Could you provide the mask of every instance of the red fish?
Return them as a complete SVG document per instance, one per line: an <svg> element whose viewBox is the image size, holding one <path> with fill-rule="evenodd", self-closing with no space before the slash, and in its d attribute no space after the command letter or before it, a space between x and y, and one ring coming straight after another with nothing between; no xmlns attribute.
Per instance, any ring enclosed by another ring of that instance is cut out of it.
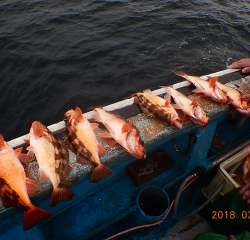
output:
<svg viewBox="0 0 250 240"><path fill-rule="evenodd" d="M178 71L174 71L175 74L184 78L193 84L196 88L197 89L192 90L192 92L197 93L202 96L210 97L213 101L219 102L225 104L228 102L228 98L225 92L224 92L220 89L216 83L217 83L218 79L217 77L213 77L209 79L209 81L204 80L198 77L192 76L190 76L183 72Z"/></svg>
<svg viewBox="0 0 250 240"><path fill-rule="evenodd" d="M170 103L170 95L167 95L166 99L164 99L158 96L155 96L149 89L143 91L145 92L141 93L136 93L130 96L134 98L134 102L139 105L143 112L150 117L154 117L155 116L162 120L162 121L177 127L182 128L181 120L178 115L176 111L172 106Z"/></svg>
<svg viewBox="0 0 250 240"><path fill-rule="evenodd" d="M28 160L31 158L26 155L21 153L22 147L14 150L5 142L1 134L0 135L0 192L4 208L5 207L11 207L13 206L18 207L22 207L24 210L24 216L23 229L27 230L33 227L38 223L42 221L51 216L49 212L36 207L30 202L29 196L33 196L38 188L34 181L26 177L23 167L18 158L19 156L23 160Z"/></svg>
<svg viewBox="0 0 250 240"><path fill-rule="evenodd" d="M71 109L65 113L66 131L70 144L77 156L76 161L79 163L86 164L88 165L92 163L93 167L90 180L91 183L95 183L101 180L111 176L115 173L101 163L99 158L106 153L103 147L99 144L93 131L93 128L97 128L98 124L94 123L89 123L89 121L84 117L80 108L76 107L75 111Z"/></svg>
<svg viewBox="0 0 250 240"><path fill-rule="evenodd" d="M250 94L246 94L246 93L241 94L240 92L233 88L227 86L218 82L219 83L217 83L220 89L225 92L229 99L228 102L228 104L232 104L234 107L232 114L233 118L235 110L239 111L245 118L250 117L250 106L248 103L248 102L250 99Z"/></svg>
<svg viewBox="0 0 250 240"><path fill-rule="evenodd" d="M145 159L146 157L146 151L144 147L144 143L135 127L133 127L133 123L131 122L127 122L123 119L107 112L104 110L100 108L95 108L93 109L97 112L92 115L92 118L99 122L102 122L107 129L108 129L109 133L103 133L99 135L102 139L108 143L108 144L113 145L117 143L122 146L124 150L133 156L139 159Z"/></svg>
<svg viewBox="0 0 250 240"><path fill-rule="evenodd" d="M30 146L26 149L31 152L35 153L36 157L39 167L39 171L38 175L41 183L51 182L53 186L53 190L49 206L52 207L62 202L70 200L75 197L75 194L70 191L62 185L62 181L67 178L71 170L71 168L68 163L68 159L66 159L63 155L61 146L54 134L46 127L38 121L34 121L31 126L29 135L31 140L29 142Z"/></svg>
<svg viewBox="0 0 250 240"><path fill-rule="evenodd" d="M205 111L196 103L198 99L199 98L194 98L193 101L192 101L184 95L176 90L170 87L164 87L164 88L168 94L172 96L176 104L172 106L177 109L181 109L183 111L184 115L183 120L184 123L188 115L190 119L191 120L202 127L206 126L210 121L210 120Z"/></svg>

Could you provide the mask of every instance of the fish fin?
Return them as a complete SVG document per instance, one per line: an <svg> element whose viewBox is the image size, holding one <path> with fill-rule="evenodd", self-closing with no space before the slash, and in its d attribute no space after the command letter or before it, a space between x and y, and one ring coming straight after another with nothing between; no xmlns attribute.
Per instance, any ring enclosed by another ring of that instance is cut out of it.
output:
<svg viewBox="0 0 250 240"><path fill-rule="evenodd" d="M177 104L172 104L172 106L176 109L182 109L182 107Z"/></svg>
<svg viewBox="0 0 250 240"><path fill-rule="evenodd" d="M187 76L187 74L181 71L173 71L175 74L184 78L188 77Z"/></svg>
<svg viewBox="0 0 250 240"><path fill-rule="evenodd" d="M95 129L99 129L98 126L100 125L97 123L90 123L92 129L94 130Z"/></svg>
<svg viewBox="0 0 250 240"><path fill-rule="evenodd" d="M30 145L30 139L24 139L24 142L29 145Z"/></svg>
<svg viewBox="0 0 250 240"><path fill-rule="evenodd" d="M99 112L98 114L97 112L93 114L92 117L95 121L100 122L102 122Z"/></svg>
<svg viewBox="0 0 250 240"><path fill-rule="evenodd" d="M30 197L34 196L38 188L38 187L33 180L32 180L28 178L26 178L26 184L27 190L29 197Z"/></svg>
<svg viewBox="0 0 250 240"><path fill-rule="evenodd" d="M104 156L102 155L106 154L106 152L104 148L99 144L98 145L98 151L99 157Z"/></svg>
<svg viewBox="0 0 250 240"><path fill-rule="evenodd" d="M195 105L199 99L200 97L201 96L196 96L198 97L195 97L190 105Z"/></svg>
<svg viewBox="0 0 250 240"><path fill-rule="evenodd" d="M192 92L195 93L202 93L203 91L199 89L193 89Z"/></svg>
<svg viewBox="0 0 250 240"><path fill-rule="evenodd" d="M34 206L35 205L31 205L31 206L28 210L24 212L24 216L23 227L24 231L28 230L28 229L32 228L37 224L42 221L43 221L52 215L51 213L47 211Z"/></svg>
<svg viewBox="0 0 250 240"><path fill-rule="evenodd" d="M74 116L75 120L79 121L80 122L84 120L84 117L80 108L78 107L77 106L74 112Z"/></svg>
<svg viewBox="0 0 250 240"><path fill-rule="evenodd" d="M63 173L62 175L61 173L61 181L64 182L62 181L66 180L70 173L72 169L73 168L69 165L67 165L64 170Z"/></svg>
<svg viewBox="0 0 250 240"><path fill-rule="evenodd" d="M122 126L121 133L124 133L129 132L129 131L131 128L133 124L132 122L127 122L129 123L126 123Z"/></svg>
<svg viewBox="0 0 250 240"><path fill-rule="evenodd" d="M113 138L103 138L102 140L106 143L111 146L113 146L117 144L117 141Z"/></svg>
<svg viewBox="0 0 250 240"><path fill-rule="evenodd" d="M2 134L0 134L0 151L4 149L5 149L5 145L4 140Z"/></svg>
<svg viewBox="0 0 250 240"><path fill-rule="evenodd" d="M111 134L108 132L103 132L105 133L101 133L98 135L102 138L113 138Z"/></svg>
<svg viewBox="0 0 250 240"><path fill-rule="evenodd" d="M95 166L93 167L90 179L90 183L96 183L102 180L103 179L110 177L115 174L114 173L113 171L102 164L97 165L99 166Z"/></svg>
<svg viewBox="0 0 250 240"><path fill-rule="evenodd" d="M184 114L183 117L182 121L183 123L187 121L189 118L190 117L186 114Z"/></svg>
<svg viewBox="0 0 250 240"><path fill-rule="evenodd" d="M166 100L165 105L167 107L170 105L171 101L171 96L169 94L165 94L164 99Z"/></svg>
<svg viewBox="0 0 250 240"><path fill-rule="evenodd" d="M209 80L209 87L214 88L216 83L218 80L218 78L216 77L211 77Z"/></svg>
<svg viewBox="0 0 250 240"><path fill-rule="evenodd" d="M24 147L19 147L21 148L16 148L14 151L17 158L21 152L23 148Z"/></svg>
<svg viewBox="0 0 250 240"><path fill-rule="evenodd" d="M32 124L32 126L35 138L42 137L43 133L44 132L46 128L42 123L38 121L34 121Z"/></svg>
<svg viewBox="0 0 250 240"><path fill-rule="evenodd" d="M51 198L49 205L49 207L53 207L63 202L68 201L74 198L75 197L77 196L66 188L66 187L63 186L53 190Z"/></svg>
<svg viewBox="0 0 250 240"><path fill-rule="evenodd" d="M15 206L11 200L10 199L10 198L3 194L1 194L2 203L5 208L7 208Z"/></svg>
<svg viewBox="0 0 250 240"><path fill-rule="evenodd" d="M154 95L153 92L149 89L145 89L147 90L143 90L143 93L150 94L150 95Z"/></svg>
<svg viewBox="0 0 250 240"><path fill-rule="evenodd" d="M48 177L43 169L42 171L40 167L38 172L39 182L41 183L45 183L50 181L49 177Z"/></svg>
<svg viewBox="0 0 250 240"><path fill-rule="evenodd" d="M230 111L231 114L233 119L235 119L235 117L236 107L233 107L232 111Z"/></svg>
<svg viewBox="0 0 250 240"><path fill-rule="evenodd" d="M88 159L81 154L77 152L76 158L76 162L80 164L87 165L91 165L91 162L88 160L90 159Z"/></svg>
<svg viewBox="0 0 250 240"><path fill-rule="evenodd" d="M32 158L32 157L26 154L19 154L18 159L23 163L24 163L31 160Z"/></svg>

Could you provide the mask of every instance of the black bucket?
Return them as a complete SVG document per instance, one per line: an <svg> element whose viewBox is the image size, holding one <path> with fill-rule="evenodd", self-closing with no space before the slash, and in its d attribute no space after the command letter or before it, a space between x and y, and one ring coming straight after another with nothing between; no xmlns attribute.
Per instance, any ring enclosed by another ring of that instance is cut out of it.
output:
<svg viewBox="0 0 250 240"><path fill-rule="evenodd" d="M138 209L140 214L137 214L137 217L142 219L145 222L151 223L156 222L162 219L167 212L169 208L169 198L166 192L163 190L157 187L150 186L145 188L141 190L137 198L137 203Z"/></svg>

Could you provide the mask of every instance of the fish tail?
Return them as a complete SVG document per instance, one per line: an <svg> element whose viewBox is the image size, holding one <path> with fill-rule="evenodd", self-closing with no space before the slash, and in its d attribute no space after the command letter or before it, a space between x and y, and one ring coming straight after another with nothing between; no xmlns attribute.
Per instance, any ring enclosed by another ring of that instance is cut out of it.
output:
<svg viewBox="0 0 250 240"><path fill-rule="evenodd" d="M53 207L65 201L68 201L74 198L76 195L63 186L62 186L58 188L53 190L51 198L49 205L51 207Z"/></svg>
<svg viewBox="0 0 250 240"><path fill-rule="evenodd" d="M173 71L176 75L186 78L187 76L187 74L181 71Z"/></svg>
<svg viewBox="0 0 250 240"><path fill-rule="evenodd" d="M0 150L4 149L5 147L4 143L4 139L1 133L0 135Z"/></svg>
<svg viewBox="0 0 250 240"><path fill-rule="evenodd" d="M115 174L114 173L113 171L102 164L100 164L98 165L93 167L90 179L90 183L96 183L102 180L103 179L110 177Z"/></svg>
<svg viewBox="0 0 250 240"><path fill-rule="evenodd" d="M37 224L42 221L44 221L44 220L52 215L51 213L47 211L34 206L33 204L28 210L24 212L24 218L23 227L24 231L28 230L28 229L32 228Z"/></svg>

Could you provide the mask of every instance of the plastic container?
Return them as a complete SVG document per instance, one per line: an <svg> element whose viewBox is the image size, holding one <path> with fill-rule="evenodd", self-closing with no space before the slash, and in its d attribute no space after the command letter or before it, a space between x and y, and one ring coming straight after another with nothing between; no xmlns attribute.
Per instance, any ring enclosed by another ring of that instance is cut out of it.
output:
<svg viewBox="0 0 250 240"><path fill-rule="evenodd" d="M242 185L240 185L234 181L234 180L229 174L230 169L236 164L240 162L242 162L243 163L245 158L250 154L250 145L244 148L236 154L231 157L223 162L219 165L219 171L208 185L202 189L203 194L208 198L210 197L223 182L225 179L227 182L220 192L211 202L213 202L219 198L220 197L235 189L240 187Z"/></svg>

